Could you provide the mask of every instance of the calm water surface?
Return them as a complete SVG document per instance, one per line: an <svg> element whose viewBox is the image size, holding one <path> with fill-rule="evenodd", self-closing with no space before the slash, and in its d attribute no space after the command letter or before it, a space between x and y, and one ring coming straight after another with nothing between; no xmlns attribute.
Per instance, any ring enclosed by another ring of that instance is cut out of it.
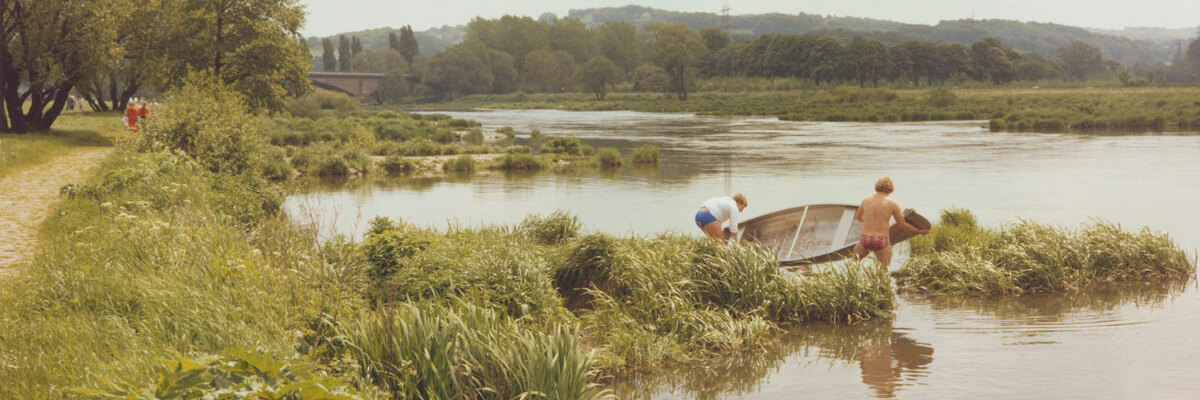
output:
<svg viewBox="0 0 1200 400"><path fill-rule="evenodd" d="M453 117L480 120L488 130L510 125L523 134L535 128L551 136L575 135L594 147L616 147L628 155L635 146L650 144L661 148L659 168L555 174L515 175L497 173L480 177L336 182L287 199L286 210L331 232L361 236L370 217L383 215L433 227L519 222L527 214L562 209L577 215L588 229L623 234L652 234L670 229L699 235L691 220L700 201L739 190L749 196L749 217L806 203L856 203L871 192L874 179L889 174L898 185L894 198L932 218L947 207L969 207L987 226L1024 219L1073 227L1098 217L1127 227L1167 232L1192 253L1200 244L1200 135L1142 135L1108 136L990 133L977 122L884 124L786 122L773 119L618 112L544 111L454 112ZM622 379L616 386L627 397L668 398L963 398L1199 398L1200 387L1200 290L1192 283L1121 286L1067 294L994 299L954 299L901 295L895 319L850 327L806 326L777 342L767 354L723 359L679 370Z"/></svg>

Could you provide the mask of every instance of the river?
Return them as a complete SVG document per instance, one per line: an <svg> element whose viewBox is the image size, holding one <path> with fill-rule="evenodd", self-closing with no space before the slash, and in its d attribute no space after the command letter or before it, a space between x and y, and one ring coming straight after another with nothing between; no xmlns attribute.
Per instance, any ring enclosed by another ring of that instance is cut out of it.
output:
<svg viewBox="0 0 1200 400"><path fill-rule="evenodd" d="M622 234L650 234L671 230L700 235L691 218L703 199L738 191L749 197L748 217L802 204L855 203L872 193L874 180L887 174L897 183L893 198L935 220L942 208L969 208L984 226L1026 220L1073 227L1099 217L1127 228L1165 231L1191 253L1200 245L1200 134L1092 135L987 132L980 122L877 124L779 121L773 118L722 117L628 112L532 111L449 112L452 117L478 120L488 130L510 125L523 135L535 128L550 136L574 135L594 147L616 147L628 156L634 147L649 144L661 148L660 166L574 173L508 174L496 173L470 178L434 178L333 182L287 198L284 209L328 231L360 237L370 217L383 215L426 226L516 224L528 214L560 209L576 214L587 229ZM1181 284L1124 285L1064 294L988 299L933 298L901 294L894 319L853 326L805 326L776 342L766 354L724 358L705 365L622 379L614 384L624 396L651 398L775 398L800 396L822 398L1193 398L1200 390L1200 342L1200 289L1192 282Z"/></svg>

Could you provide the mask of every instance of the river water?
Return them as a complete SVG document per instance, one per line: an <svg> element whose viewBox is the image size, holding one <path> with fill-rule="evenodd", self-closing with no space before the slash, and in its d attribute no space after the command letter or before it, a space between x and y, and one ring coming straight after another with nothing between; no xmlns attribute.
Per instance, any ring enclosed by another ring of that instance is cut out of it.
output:
<svg viewBox="0 0 1200 400"><path fill-rule="evenodd" d="M284 209L328 231L360 237L370 217L383 215L426 226L516 224L528 214L564 209L578 216L587 229L622 234L650 234L670 230L700 235L691 218L702 200L739 191L749 197L748 217L798 205L822 203L856 203L873 192L874 180L888 174L896 183L895 199L934 220L943 208L964 207L975 213L981 224L992 226L1022 219L1073 227L1099 217L1127 228L1167 232L1190 253L1200 246L1200 135L1085 135L988 132L979 122L880 124L791 122L767 118L723 117L627 112L534 111L451 112L452 117L479 120L487 130L510 125L523 135L535 128L550 136L574 135L594 147L615 147L628 155L635 146L650 144L661 148L660 166L561 174L492 174L473 177L331 182L287 199ZM1200 290L1193 281L1179 284L1121 285L1065 294L978 299L901 295L893 319L852 326L806 325L782 338L764 354L723 358L709 363L618 380L614 385L624 397L687 398L1198 398L1200 389Z"/></svg>

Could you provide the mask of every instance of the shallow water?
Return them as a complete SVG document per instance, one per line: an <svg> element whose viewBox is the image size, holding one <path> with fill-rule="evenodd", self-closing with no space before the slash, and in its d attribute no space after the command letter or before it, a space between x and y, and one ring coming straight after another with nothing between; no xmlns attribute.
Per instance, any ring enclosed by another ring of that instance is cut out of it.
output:
<svg viewBox="0 0 1200 400"><path fill-rule="evenodd" d="M565 209L578 216L587 228L621 234L651 234L671 229L699 235L691 220L700 201L739 190L749 197L748 217L806 203L856 203L871 192L876 177L889 174L898 185L894 198L934 219L944 207L969 207L986 226L1023 219L1072 226L1100 217L1131 229L1166 231L1192 253L1200 244L1200 213L1194 205L1200 196L1200 135L1128 135L1120 136L990 133L977 122L884 124L786 122L773 119L617 112L544 111L454 112L451 116L480 120L488 130L510 125L523 134L535 128L551 136L575 135L594 147L618 147L625 155L638 145L653 144L662 150L659 168L557 174L511 175L499 173L479 177L327 183L286 201L287 212L334 232L360 236L372 216L383 215L433 227L519 222L526 214ZM1072 294L969 300L901 295L895 319L851 327L803 326L764 354L723 359L704 366L623 379L616 384L626 396L660 398L771 398L803 396L822 398L956 398L960 397L1193 398L1200 392L1200 342L1192 338L1200 329L1200 290L1190 283L1179 285L1139 285L1097 289Z"/></svg>

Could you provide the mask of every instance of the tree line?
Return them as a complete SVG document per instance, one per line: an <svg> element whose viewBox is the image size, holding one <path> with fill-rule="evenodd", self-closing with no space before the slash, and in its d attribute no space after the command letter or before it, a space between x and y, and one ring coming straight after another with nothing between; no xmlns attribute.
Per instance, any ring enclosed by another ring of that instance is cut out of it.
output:
<svg viewBox="0 0 1200 400"><path fill-rule="evenodd" d="M968 45L913 40L890 46L879 40L857 35L847 41L817 34L785 34L763 35L739 41L717 28L703 28L697 31L680 24L648 23L639 29L631 23L610 21L591 29L578 19L550 17L537 20L527 17L506 16L498 19L475 18L468 26L467 38L461 43L412 64L412 73L421 77L421 84L411 88L413 94L443 100L473 94L589 92L601 99L618 83L630 83L634 91L673 93L683 100L696 86L697 78L735 77L799 78L821 85L855 84L860 86L888 84L918 87L968 83L1002 85L1015 82L1117 80L1129 86L1200 80L1200 40L1182 52L1173 65L1127 67L1105 58L1099 48L1079 41L1058 48L1055 56L1016 51L994 38L984 38Z"/></svg>
<svg viewBox="0 0 1200 400"><path fill-rule="evenodd" d="M305 20L304 8L295 0L0 0L0 132L25 132L49 129L72 94L77 94L94 110L122 109L138 90L171 88L180 84L189 73L211 74L243 94L250 107L257 110L282 110L285 99L311 90L307 76L309 57L298 32Z"/></svg>

